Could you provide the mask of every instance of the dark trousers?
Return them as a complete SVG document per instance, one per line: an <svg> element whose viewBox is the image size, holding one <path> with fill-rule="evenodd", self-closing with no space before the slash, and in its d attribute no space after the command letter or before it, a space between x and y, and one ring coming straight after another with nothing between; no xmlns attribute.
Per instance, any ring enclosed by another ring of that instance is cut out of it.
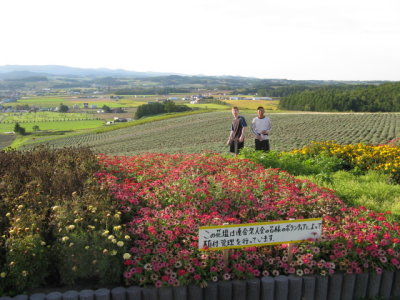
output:
<svg viewBox="0 0 400 300"><path fill-rule="evenodd" d="M241 148L242 149L244 146L244 142L232 141L230 144L230 151L231 153L238 154Z"/></svg>
<svg viewBox="0 0 400 300"><path fill-rule="evenodd" d="M255 139L255 150L269 151L270 149L269 139L260 141L257 139Z"/></svg>

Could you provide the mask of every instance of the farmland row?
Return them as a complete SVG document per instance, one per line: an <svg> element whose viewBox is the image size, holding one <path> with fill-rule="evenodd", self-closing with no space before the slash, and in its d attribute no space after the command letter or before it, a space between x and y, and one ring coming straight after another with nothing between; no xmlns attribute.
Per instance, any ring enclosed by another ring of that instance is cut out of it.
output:
<svg viewBox="0 0 400 300"><path fill-rule="evenodd" d="M225 143L229 134L231 118L230 112L220 111L204 114L187 116L179 118L160 121L126 128L104 133L73 136L52 141L51 144L57 147L77 145L88 145L98 152L113 155L130 155L147 152L172 153L177 152L194 153L206 150L216 152L227 152L227 147ZM273 125L273 131L271 135L271 149L283 151L301 147L312 141L321 141L332 140L343 144L360 142L378 144L400 136L400 124L399 120L400 114L394 113L348 114L276 114L270 115ZM253 146L253 140L248 128L246 135L248 146ZM254 115L246 113L245 116L249 125Z"/></svg>

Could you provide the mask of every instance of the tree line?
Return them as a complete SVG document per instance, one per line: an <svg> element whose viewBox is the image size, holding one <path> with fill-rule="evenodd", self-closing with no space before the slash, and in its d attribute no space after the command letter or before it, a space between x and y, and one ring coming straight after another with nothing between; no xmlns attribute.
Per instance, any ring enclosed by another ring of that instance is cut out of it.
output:
<svg viewBox="0 0 400 300"><path fill-rule="evenodd" d="M325 87L309 90L305 90L301 92L289 95L281 99L279 105L280 109L307 111L334 111L343 112L347 111L360 112L393 112L400 111L400 82L395 83L387 83L379 85L355 86Z"/></svg>
<svg viewBox="0 0 400 300"><path fill-rule="evenodd" d="M142 118L140 117L165 113L176 112L181 112L191 110L191 108L185 105L178 105L174 102L170 100L166 100L162 102L157 102L140 105L137 109L134 118L137 119Z"/></svg>

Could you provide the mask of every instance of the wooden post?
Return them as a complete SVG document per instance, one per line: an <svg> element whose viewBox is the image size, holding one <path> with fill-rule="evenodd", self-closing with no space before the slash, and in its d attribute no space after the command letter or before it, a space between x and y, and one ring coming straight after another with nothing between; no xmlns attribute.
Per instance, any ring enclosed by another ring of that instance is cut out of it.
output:
<svg viewBox="0 0 400 300"><path fill-rule="evenodd" d="M227 267L229 263L229 259L230 249L223 249L223 259L225 266L226 267ZM235 153L236 155L237 146L237 142L235 139ZM223 225L229 225L229 223L223 223Z"/></svg>
<svg viewBox="0 0 400 300"><path fill-rule="evenodd" d="M293 257L293 245L294 244L290 243L288 245L288 263L290 263L292 261ZM289 218L289 220L296 220L293 218Z"/></svg>
<svg viewBox="0 0 400 300"><path fill-rule="evenodd" d="M227 267L229 263L229 259L230 249L224 249L223 252L223 259L225 266L226 267Z"/></svg>
<svg viewBox="0 0 400 300"><path fill-rule="evenodd" d="M292 261L293 257L293 251L292 253L293 249L292 251L293 247L293 244L291 243L289 244L288 245L288 262L290 263Z"/></svg>

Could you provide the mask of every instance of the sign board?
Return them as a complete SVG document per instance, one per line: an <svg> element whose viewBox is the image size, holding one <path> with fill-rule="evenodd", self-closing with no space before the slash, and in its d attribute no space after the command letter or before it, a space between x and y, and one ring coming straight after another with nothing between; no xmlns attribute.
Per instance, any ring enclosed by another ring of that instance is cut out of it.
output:
<svg viewBox="0 0 400 300"><path fill-rule="evenodd" d="M309 239L315 239L321 237L322 227L322 218L314 218L312 219L290 220L255 223L242 224L199 227L199 242L198 246L200 250L214 250L250 247L279 244L296 243Z"/></svg>

